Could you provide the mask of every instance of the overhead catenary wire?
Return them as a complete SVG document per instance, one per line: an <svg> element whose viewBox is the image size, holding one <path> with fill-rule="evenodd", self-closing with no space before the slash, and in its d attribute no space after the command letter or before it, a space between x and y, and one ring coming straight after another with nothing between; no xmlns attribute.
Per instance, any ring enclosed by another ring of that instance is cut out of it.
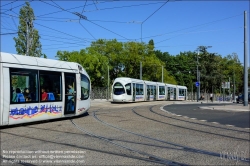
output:
<svg viewBox="0 0 250 166"><path fill-rule="evenodd" d="M51 0L53 3L63 10L64 10L62 7L52 0Z"/></svg>
<svg viewBox="0 0 250 166"><path fill-rule="evenodd" d="M89 20L86 20L92 23L92 24L96 24L95 25L100 27L108 31L121 37L128 40L132 40L133 39L129 39L121 35L119 35L119 34L112 31L104 27L93 22Z"/></svg>
<svg viewBox="0 0 250 166"><path fill-rule="evenodd" d="M43 34L43 33L40 35L51 37L60 39L64 39L68 41L69 40L70 40L73 41L71 40L75 41L79 41L79 43L82 39L69 38L58 36L51 35ZM92 39L86 38L86 40L94 40Z"/></svg>
<svg viewBox="0 0 250 166"><path fill-rule="evenodd" d="M19 0L14 0L16 1L13 1L4 5L1 6L0 8L1 8L8 5L13 3Z"/></svg>
<svg viewBox="0 0 250 166"><path fill-rule="evenodd" d="M17 34L19 32L14 32L12 33L6 33L0 34L1 35L10 35Z"/></svg>
<svg viewBox="0 0 250 166"><path fill-rule="evenodd" d="M51 17L43 17L41 18L36 18L36 20L47 21L63 22L72 22L77 21L78 23L79 19L71 18L67 18ZM134 22L128 21L124 21L108 20L91 20L89 21L98 22L104 22L117 23L121 23L126 24L131 23L131 24ZM49 20L51 19L55 19L53 20ZM62 19L60 20L59 20L57 19ZM47 18L48 18L50 19L46 19ZM63 20L64 21L60 21L62 20Z"/></svg>
<svg viewBox="0 0 250 166"><path fill-rule="evenodd" d="M95 25L100 27L108 31L121 37L128 40L132 40L130 39L129 39L121 35L106 28L91 21L87 19L84 19L92 23L92 24L96 24ZM72 12L67 10L63 10L65 11L78 16L81 18L81 14L76 12ZM50 5L52 4L50 4L40 0L40 1ZM51 6L53 6L57 8L60 8L54 5ZM84 16L83 18L85 18Z"/></svg>
<svg viewBox="0 0 250 166"><path fill-rule="evenodd" d="M208 25L213 23L218 22L229 19L240 16L240 15L244 15L242 14L238 14L233 16L228 17L213 21L197 25L196 25L189 27L177 30L171 32L167 32L162 34L152 36L144 37L143 39L156 37L161 36L168 34L169 34L185 30L201 26Z"/></svg>
<svg viewBox="0 0 250 166"><path fill-rule="evenodd" d="M81 42L83 41L78 41L73 43L71 42L62 41L50 39L45 38L41 37L40 39L43 40L52 41L59 42L60 44L53 44L49 44L49 46L54 45L60 45L62 44L60 43L71 44L83 43ZM44 44L43 46L45 46Z"/></svg>
<svg viewBox="0 0 250 166"><path fill-rule="evenodd" d="M167 35L168 34L173 34L177 32L175 31L173 32L168 32L163 34L159 34L159 36ZM112 22L112 21L96 20L88 20L92 22L98 21L107 22ZM183 32L182 34L198 33L204 33L202 32ZM118 37L121 38L116 40L129 40L126 38L122 38ZM76 40L81 40L83 39L78 39L74 37L72 37ZM186 29L187 28L178 30L176 31L181 31ZM15 17L12 15L13 18L10 17L10 19L16 18L18 17ZM93 39L88 39L84 38L84 39L93 41ZM128 39L131 40L139 40L140 38L138 39ZM53 6L59 8L60 8L59 6L55 5ZM157 43L159 42L155 42L153 43L158 44L162 42ZM213 21L212 23L210 22L206 24L210 25L209 24L209 23L213 24ZM151 38L149 37L144 37L143 39L147 38ZM43 20L46 21L53 21L51 20ZM190 29L195 26L191 26L193 27L189 27ZM36 19L40 21L42 20L38 19ZM165 40L170 40L169 38ZM44 25L43 23L40 24ZM199 25L201 26L204 24ZM240 15L242 15L241 13ZM84 23L83 25L85 25ZM112 36L111 34L110 36ZM172 38L174 38L173 36ZM11 20L10 21L11 23Z"/></svg>
<svg viewBox="0 0 250 166"><path fill-rule="evenodd" d="M70 48L75 47L86 46L84 45L74 45L76 46L72 46L66 47L67 46L62 47L58 47L48 48L42 49L45 50L50 50L64 48Z"/></svg>
<svg viewBox="0 0 250 166"><path fill-rule="evenodd" d="M170 1L168 0L155 11L143 21L142 20L141 27L141 43L142 41L142 27L143 23L144 23L152 16L165 5Z"/></svg>
<svg viewBox="0 0 250 166"><path fill-rule="evenodd" d="M5 29L8 29L8 26L9 28L14 28L15 29L15 27L14 26L12 26L12 23L7 22L11 20L7 20L4 18L1 19L1 27L4 27ZM5 26L5 25L7 25ZM7 27L6 27L7 26ZM16 30L15 31L16 31Z"/></svg>
<svg viewBox="0 0 250 166"><path fill-rule="evenodd" d="M41 17L47 15L56 14L54 13L64 12L61 10L59 11L49 13L36 16L37 17ZM66 10L71 10L79 8L82 8L84 6L78 6L76 7L71 8L67 9L63 9ZM107 3L105 2L100 2L103 3ZM110 2L112 1L107 1ZM91 3L90 5L92 5ZM87 4L86 6L88 6Z"/></svg>
<svg viewBox="0 0 250 166"><path fill-rule="evenodd" d="M79 22L79 23L85 30L86 31L93 37L93 39L97 40L96 39L85 27L84 27L80 21Z"/></svg>
<svg viewBox="0 0 250 166"><path fill-rule="evenodd" d="M87 3L87 0L85 0L85 3L82 10L81 15L84 11L84 9Z"/></svg>
<svg viewBox="0 0 250 166"><path fill-rule="evenodd" d="M175 38L180 36L189 34L202 33L209 32L222 31L222 30L225 31L226 30L239 29L244 27L237 27L239 28L234 28L222 29L214 30L200 31L192 31L178 34L178 35L172 37L159 41L161 42L157 42L153 43L156 44L160 43L164 41L171 40L169 39Z"/></svg>
<svg viewBox="0 0 250 166"><path fill-rule="evenodd" d="M8 11L12 11L12 10L21 6L25 5L25 3L23 3L17 6L12 8L12 7L9 9L3 12L3 13L1 11L1 14L8 12ZM34 0L29 1L32 2Z"/></svg>
<svg viewBox="0 0 250 166"><path fill-rule="evenodd" d="M84 11L87 12L92 12L106 10L118 9L123 8L135 7L140 6L149 5L162 3L164 2L154 2L154 3L140 4L135 5L121 6L106 8L99 8L98 10Z"/></svg>
<svg viewBox="0 0 250 166"><path fill-rule="evenodd" d="M52 30L66 35L76 38L83 40L85 42L90 42L85 39L72 35L68 34L69 33L62 32L58 30L51 28L48 27L35 22L33 23L38 25Z"/></svg>
<svg viewBox="0 0 250 166"><path fill-rule="evenodd" d="M97 10L98 10L98 9L95 2L94 1L94 0L93 1L95 6Z"/></svg>

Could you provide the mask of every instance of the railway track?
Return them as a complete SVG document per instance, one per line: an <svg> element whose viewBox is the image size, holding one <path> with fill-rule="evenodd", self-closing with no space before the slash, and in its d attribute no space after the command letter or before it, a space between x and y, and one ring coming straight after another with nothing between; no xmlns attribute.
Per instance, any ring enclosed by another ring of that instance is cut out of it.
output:
<svg viewBox="0 0 250 166"><path fill-rule="evenodd" d="M187 166L187 164L177 162L165 159L142 151L132 148L128 146L122 145L111 140L111 139L101 136L98 135L88 131L82 127L78 125L72 120L70 120L73 125L79 130L89 135L90 136L97 138L101 140L109 143L120 148L128 150L132 152L137 153L143 156L145 156L145 158L140 158L140 157L137 159L141 159L145 161L161 164L166 165L173 165L180 166L178 165Z"/></svg>
<svg viewBox="0 0 250 166"><path fill-rule="evenodd" d="M218 153L210 151L194 148L187 146L186 146L179 144L164 140L158 139L148 136L141 134L128 130L124 129L106 122L100 119L97 115L98 111L94 111L93 114L93 116L96 120L105 125L111 127L120 131L121 131L134 135L150 140L151 140L162 143L169 145L175 146L179 148L179 150L182 150L186 152L191 152L193 153L205 155L217 157L221 158L222 157L220 153ZM241 162L245 163L249 163L249 158L245 160L241 160ZM135 112L133 107L132 111ZM150 109L152 108L151 106Z"/></svg>

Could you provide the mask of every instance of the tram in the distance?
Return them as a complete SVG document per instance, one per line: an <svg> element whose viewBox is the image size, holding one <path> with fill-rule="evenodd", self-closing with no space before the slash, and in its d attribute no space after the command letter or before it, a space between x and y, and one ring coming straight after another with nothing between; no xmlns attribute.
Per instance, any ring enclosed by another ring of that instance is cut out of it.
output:
<svg viewBox="0 0 250 166"><path fill-rule="evenodd" d="M145 101L166 100L187 100L187 87L185 86L176 85L168 84L157 82L147 81L136 79L125 77L118 77L120 78L116 78L113 84L112 89L112 96L113 102L132 102Z"/></svg>

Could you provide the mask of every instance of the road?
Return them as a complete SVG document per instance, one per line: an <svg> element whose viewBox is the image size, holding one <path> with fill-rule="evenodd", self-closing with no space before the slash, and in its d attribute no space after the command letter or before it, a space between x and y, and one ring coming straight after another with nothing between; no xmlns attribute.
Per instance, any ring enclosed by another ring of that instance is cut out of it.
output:
<svg viewBox="0 0 250 166"><path fill-rule="evenodd" d="M0 165L72 165L173 165L241 165L249 165L249 129L210 123L196 120L188 119L182 116L180 117L162 111L162 107L174 103L169 101L159 101L155 102L149 102L112 104L109 102L100 102L92 103L91 108L86 115L72 118L67 118L1 128L1 154L2 160ZM181 104L179 106L189 108L189 106Z"/></svg>
<svg viewBox="0 0 250 166"><path fill-rule="evenodd" d="M195 118L198 120L205 120L209 122L215 122L226 125L232 125L237 127L246 128L250 128L250 112L242 112L230 111L220 110L202 109L198 107L204 106L208 106L219 105L217 104L176 104L172 105L168 105L163 108L169 112L179 115L186 116L190 118Z"/></svg>

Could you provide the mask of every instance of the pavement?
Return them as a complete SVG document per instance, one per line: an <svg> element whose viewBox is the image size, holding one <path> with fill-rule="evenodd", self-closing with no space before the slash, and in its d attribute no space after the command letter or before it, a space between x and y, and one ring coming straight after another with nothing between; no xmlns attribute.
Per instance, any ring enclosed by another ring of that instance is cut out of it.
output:
<svg viewBox="0 0 250 166"><path fill-rule="evenodd" d="M243 104L239 104L231 102L213 101L215 102L205 101L198 101L200 102L194 101L167 101L165 102L169 102L165 104L167 105L170 104L195 104L199 103L202 105L198 108L205 109L217 110L234 111L250 111L250 104L249 102L248 106L243 106ZM111 100L101 99L93 99L95 100L91 100L91 105L97 105L106 103L107 104L111 104L112 101ZM212 105L210 106L202 106L203 103L208 103ZM145 102L139 102L137 103L141 103L145 104ZM152 103L151 101L150 103ZM215 104L217 105L214 105Z"/></svg>

